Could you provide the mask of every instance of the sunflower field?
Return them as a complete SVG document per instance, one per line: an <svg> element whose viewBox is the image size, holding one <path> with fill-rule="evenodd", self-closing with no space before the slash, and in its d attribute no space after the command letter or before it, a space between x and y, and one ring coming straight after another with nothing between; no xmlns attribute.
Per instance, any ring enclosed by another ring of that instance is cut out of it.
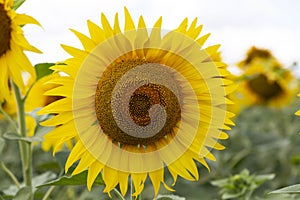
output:
<svg viewBox="0 0 300 200"><path fill-rule="evenodd" d="M76 37L81 47L63 43L61 47L67 54L66 59L34 64L25 52L42 53L39 49L30 44L27 37L30 33L23 28L31 25L42 26L37 19L18 11L25 0L0 0L0 200L110 200L219 200L300 200L300 114L299 81L295 72L300 66L295 62L290 66L286 66L268 49L252 45L234 65L230 65L223 59L219 44L209 43L210 33L203 32L203 27L197 18L185 18L170 30L164 27L163 17L157 17L153 25L149 25L141 14L137 19L126 6L121 17L116 12L113 19L102 12L98 22L86 19L87 34L75 29L69 29Z"/></svg>

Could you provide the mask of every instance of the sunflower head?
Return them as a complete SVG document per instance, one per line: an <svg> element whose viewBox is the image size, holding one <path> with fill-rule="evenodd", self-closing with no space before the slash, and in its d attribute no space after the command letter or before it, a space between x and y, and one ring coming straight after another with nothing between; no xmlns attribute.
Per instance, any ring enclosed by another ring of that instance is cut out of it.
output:
<svg viewBox="0 0 300 200"><path fill-rule="evenodd" d="M0 57L2 57L5 53L11 49L10 45L12 28L11 27L12 23L11 19L8 14L8 13L5 8L5 7L9 6L6 4L5 6L4 2L1 2L0 0L0 19L1 23L0 30Z"/></svg>
<svg viewBox="0 0 300 200"><path fill-rule="evenodd" d="M90 189L97 175L101 172L106 185L105 192L109 192L118 185L123 195L127 193L128 178L131 177L135 190L135 196L143 191L145 180L149 177L154 187L154 192L156 196L161 183L168 189L173 190L164 183L164 171L168 169L174 179L174 184L178 176L191 180L197 180L199 176L195 162L200 162L209 169L205 159L216 160L210 150L215 149L221 150L225 148L216 140L225 139L229 136L223 131L231 128L227 125L234 125L230 119L233 115L226 106L230 102L227 98L233 87L229 79L230 75L226 68L226 64L220 61L215 61L211 58L218 53L219 45L202 48L209 35L200 36L202 26L197 25L197 18L188 26L188 19L184 20L177 29L169 31L161 29L162 19L158 19L152 29L147 29L143 17L139 17L137 27L125 7L125 29L121 31L117 13L112 26L103 13L101 17L102 28L89 20L87 24L90 36L72 30L81 42L84 50L64 45L62 47L72 56L63 63L67 64L52 66L53 70L67 74L67 76L56 78L51 81L61 85L47 92L48 95L56 95L65 97L41 109L40 114L55 113L54 117L41 124L47 126L57 126L46 137L57 141L53 151L60 145L77 137L77 142L71 152L66 164L66 170L78 160L81 160L72 174L76 174L88 169L87 187Z"/></svg>
<svg viewBox="0 0 300 200"><path fill-rule="evenodd" d="M1 20L0 29L0 83L0 101L4 101L4 99L9 99L9 83L10 79L20 88L23 93L25 93L25 84L23 78L23 73L27 73L33 78L35 78L35 71L33 67L26 56L22 51L26 50L35 52L40 53L40 51L28 43L23 34L22 26L29 24L39 24L35 19L27 15L23 14L17 14L12 8L13 0L0 0L0 22Z"/></svg>
<svg viewBox="0 0 300 200"><path fill-rule="evenodd" d="M243 103L247 105L251 105L260 104L273 106L278 107L284 106L291 101L293 97L296 90L294 78L291 72L287 69L282 66L273 56L270 51L261 49L251 48L248 54L247 58L239 63L240 66L244 66L243 73L240 78L241 82L239 89L242 94L243 98Z"/></svg>
<svg viewBox="0 0 300 200"><path fill-rule="evenodd" d="M254 46L247 51L246 58L238 63L237 65L242 69L244 69L248 67L251 64L257 60L271 60L275 59L271 52L267 49L258 48ZM274 63L273 67L278 67L279 63L278 62L276 66Z"/></svg>

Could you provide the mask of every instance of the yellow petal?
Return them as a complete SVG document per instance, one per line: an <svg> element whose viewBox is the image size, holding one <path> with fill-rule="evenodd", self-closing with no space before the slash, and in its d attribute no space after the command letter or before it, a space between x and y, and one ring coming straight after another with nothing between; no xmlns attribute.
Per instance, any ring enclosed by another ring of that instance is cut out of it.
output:
<svg viewBox="0 0 300 200"><path fill-rule="evenodd" d="M105 15L102 13L101 16L101 21L103 28L104 31L107 38L111 37L112 35L113 37L113 30L110 25Z"/></svg>
<svg viewBox="0 0 300 200"><path fill-rule="evenodd" d="M36 124L36 122L34 118L29 115L26 115L25 120L26 120L27 136L29 136L29 137L34 135Z"/></svg>
<svg viewBox="0 0 300 200"><path fill-rule="evenodd" d="M135 30L135 26L133 21L127 8L125 7L124 6L125 18L125 27L124 31Z"/></svg>
<svg viewBox="0 0 300 200"><path fill-rule="evenodd" d="M121 33L121 29L120 29L118 17L118 13L115 14L114 27L114 33L115 35Z"/></svg>
<svg viewBox="0 0 300 200"><path fill-rule="evenodd" d="M95 180L101 171L103 169L104 165L96 160L96 161L89 166L87 181L87 187L89 191L90 191L93 184Z"/></svg>
<svg viewBox="0 0 300 200"><path fill-rule="evenodd" d="M85 50L91 52L96 46L96 44L89 38L83 34L75 30L71 29L70 29L77 37L80 41Z"/></svg>
<svg viewBox="0 0 300 200"><path fill-rule="evenodd" d="M41 25L37 20L32 17L25 14L17 14L14 19L15 22L20 26L22 26L26 24L35 24L39 26L41 26Z"/></svg>
<svg viewBox="0 0 300 200"><path fill-rule="evenodd" d="M211 35L209 34L211 33L209 33L205 35L196 40L196 41L200 46L201 48L209 37Z"/></svg>
<svg viewBox="0 0 300 200"><path fill-rule="evenodd" d="M6 61L7 60L3 58L1 59L0 60L0 66L1 70L0 77L0 100L3 101L3 99L9 99L10 95L8 83L9 78L8 73L8 67Z"/></svg>
<svg viewBox="0 0 300 200"><path fill-rule="evenodd" d="M93 41L99 44L101 42L105 39L105 34L103 30L97 25L89 20L88 19L87 23L90 35Z"/></svg>
<svg viewBox="0 0 300 200"><path fill-rule="evenodd" d="M127 192L128 188L128 178L129 174L124 172L120 172L120 170L118 173L119 185L122 195L125 196Z"/></svg>
<svg viewBox="0 0 300 200"><path fill-rule="evenodd" d="M106 188L105 186L104 192L109 192L116 187L118 183L118 179L117 174L118 176L118 171L109 167L105 166L102 173L104 182L105 182Z"/></svg>
<svg viewBox="0 0 300 200"><path fill-rule="evenodd" d="M90 165L96 161L96 160L92 154L91 154L87 151L82 155L78 165L77 165L75 169L72 173L72 175L75 175L80 173L87 169Z"/></svg>
<svg viewBox="0 0 300 200"><path fill-rule="evenodd" d="M78 160L79 160L82 155L86 150L84 146L80 140L79 140L73 148L66 162L65 167L65 172L67 172L69 168L70 168L73 163L74 163Z"/></svg>
<svg viewBox="0 0 300 200"><path fill-rule="evenodd" d="M163 168L158 170L157 170L149 173L149 176L151 181L154 188L154 196L158 196L157 195L159 191L161 181L162 183L164 179L164 172Z"/></svg>
<svg viewBox="0 0 300 200"><path fill-rule="evenodd" d="M74 57L80 58L84 59L88 54L88 53L79 49L69 46L65 45L61 45L64 50L68 53Z"/></svg>
<svg viewBox="0 0 300 200"><path fill-rule="evenodd" d="M56 126L61 124L65 124L70 121L73 120L73 115L71 111L67 112L60 113L49 119L47 119L47 120L40 123L43 126Z"/></svg>
<svg viewBox="0 0 300 200"><path fill-rule="evenodd" d="M134 173L132 174L131 175L131 176L135 190L135 191L132 195L132 196L136 196L140 194L144 187L144 185L147 175L146 173Z"/></svg>
<svg viewBox="0 0 300 200"><path fill-rule="evenodd" d="M62 98L64 99L60 99L48 105L37 112L39 115L53 113L51 114L58 113L67 111L71 111L72 109L72 103L71 99L67 98Z"/></svg>

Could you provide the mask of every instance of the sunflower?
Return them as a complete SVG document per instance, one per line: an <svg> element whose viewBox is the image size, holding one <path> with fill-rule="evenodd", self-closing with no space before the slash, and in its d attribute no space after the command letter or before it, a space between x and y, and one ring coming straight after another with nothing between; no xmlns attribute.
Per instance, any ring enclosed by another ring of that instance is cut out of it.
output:
<svg viewBox="0 0 300 200"><path fill-rule="evenodd" d="M246 58L238 63L237 65L242 69L244 69L248 67L257 59L264 60L272 60L273 64L271 66L274 68L281 68L281 65L268 49L258 48L254 46L252 46L247 52Z"/></svg>
<svg viewBox="0 0 300 200"><path fill-rule="evenodd" d="M31 112L38 108L41 108L61 98L60 96L48 96L43 93L45 93L49 90L50 90L58 86L57 84L49 83L47 82L52 79L60 77L61 76L57 73L52 73L50 74L45 76L36 81L36 82L32 83L32 78L29 82L28 85L29 85L33 84L27 96L25 103L25 108L26 112ZM49 151L56 141L54 140L48 139L44 139L41 144L41 148L45 151ZM71 148L73 145L73 143L70 139L70 141L66 143L66 147ZM63 149L63 145L60 145L59 149Z"/></svg>
<svg viewBox="0 0 300 200"><path fill-rule="evenodd" d="M43 107L61 98L57 96L47 96L43 94L53 88L57 87L57 84L46 83L54 77L59 77L59 74L55 73L45 76L36 81L35 79L31 78L26 85L26 90L29 91L25 100L25 111L27 112L26 117L27 136L33 136L35 128L36 128L36 124L35 119L29 114L36 109ZM9 99L4 100L0 106L2 106L3 111L11 117L15 119L17 112L17 108L15 96L13 91L10 86L10 94ZM43 151L49 151L55 142L49 139L45 140L41 143ZM69 149L72 147L72 140L66 144ZM0 121L3 117L0 112Z"/></svg>
<svg viewBox="0 0 300 200"><path fill-rule="evenodd" d="M25 92L25 85L22 77L22 73L27 72L31 77L35 78L35 70L26 56L23 51L24 50L40 53L40 51L34 47L30 45L23 35L23 31L21 27L26 24L33 24L40 25L34 18L24 14L18 14L11 8L13 4L13 0L0 0L0 19L1 23L0 28L0 87L0 99L1 103L4 99L9 99L10 95L9 84L10 77L16 85L20 88L22 92Z"/></svg>
<svg viewBox="0 0 300 200"><path fill-rule="evenodd" d="M244 71L240 79L242 80L239 87L239 90L243 97L242 101L246 106L253 105L267 105L273 107L279 107L283 106L287 104L292 100L294 96L296 91L296 87L295 80L290 70L283 68L281 64L277 60L268 50L252 47L248 53L246 59L238 64Z"/></svg>
<svg viewBox="0 0 300 200"><path fill-rule="evenodd" d="M197 25L197 18L188 26L188 19L184 19L177 29L170 31L161 29L162 18L159 18L152 29L147 29L143 17L139 18L137 28L126 7L125 10L125 29L121 31L117 12L112 27L103 13L101 17L102 28L91 21L87 21L90 37L72 29L83 45L83 50L62 44L63 49L72 56L61 65L53 66L53 70L67 75L53 79L49 82L61 85L49 91L48 95L65 97L39 110L39 114L57 114L53 117L41 123L45 126L57 126L54 130L48 133L45 138L56 139L54 154L58 146L76 137L78 139L67 160L65 167L66 171L75 163L80 160L72 174L74 175L88 169L87 188L90 190L96 177L101 173L106 185L104 192L109 192L118 185L123 196L127 193L128 179L132 180L135 192L131 195L136 196L140 194L148 177L153 184L155 197L162 183L167 189L172 190L164 181L165 170L169 171L173 178L175 185L178 175L188 180L195 180L199 178L196 162L200 162L209 169L206 159L216 160L210 150L214 149L221 150L225 148L216 140L229 138L223 130L229 130L233 122L229 119L235 115L228 111L226 105L231 102L225 97L232 91L231 81L227 78L230 74L226 69L226 65L222 62L212 62L210 56L217 53L219 45L211 46L206 48L202 47L209 35L199 36L202 26Z"/></svg>

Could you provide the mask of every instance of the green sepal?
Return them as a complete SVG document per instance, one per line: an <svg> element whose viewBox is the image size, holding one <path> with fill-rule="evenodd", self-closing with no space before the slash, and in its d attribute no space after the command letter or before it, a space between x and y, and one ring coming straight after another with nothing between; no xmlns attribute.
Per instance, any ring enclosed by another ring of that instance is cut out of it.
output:
<svg viewBox="0 0 300 200"><path fill-rule="evenodd" d="M16 10L26 1L24 0L14 0L14 2L12 8L12 9Z"/></svg>
<svg viewBox="0 0 300 200"><path fill-rule="evenodd" d="M54 63L40 63L35 65L35 69L37 77L37 81L38 80L45 76L53 73L53 70L49 68L54 65L56 64Z"/></svg>

